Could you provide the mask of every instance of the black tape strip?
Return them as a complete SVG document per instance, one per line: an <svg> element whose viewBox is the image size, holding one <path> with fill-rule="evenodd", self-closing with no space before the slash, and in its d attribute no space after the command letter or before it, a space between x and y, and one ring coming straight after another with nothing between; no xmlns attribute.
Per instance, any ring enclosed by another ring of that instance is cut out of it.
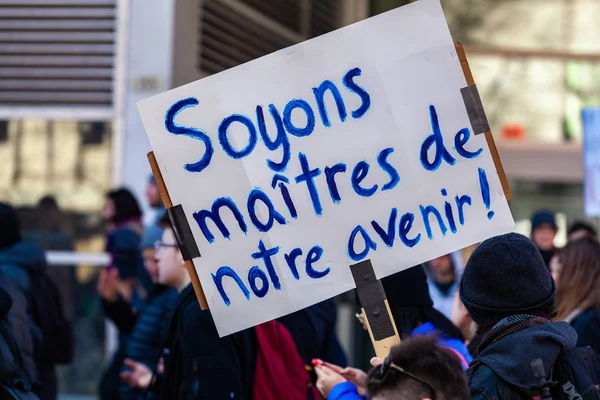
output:
<svg viewBox="0 0 600 400"><path fill-rule="evenodd" d="M461 92L474 134L479 134L484 133L490 130L489 124L483 106L478 90L475 84L461 89Z"/></svg>
<svg viewBox="0 0 600 400"><path fill-rule="evenodd" d="M191 260L194 258L200 257L200 253L184 213L184 211L181 205L176 205L166 210L168 216L174 231L174 233L184 260Z"/></svg>
<svg viewBox="0 0 600 400"><path fill-rule="evenodd" d="M374 339L378 341L395 335L394 327L390 316L385 305L386 296L381 281L377 280L370 260L366 260L350 266L351 272L356 285L357 292L359 300L366 314Z"/></svg>

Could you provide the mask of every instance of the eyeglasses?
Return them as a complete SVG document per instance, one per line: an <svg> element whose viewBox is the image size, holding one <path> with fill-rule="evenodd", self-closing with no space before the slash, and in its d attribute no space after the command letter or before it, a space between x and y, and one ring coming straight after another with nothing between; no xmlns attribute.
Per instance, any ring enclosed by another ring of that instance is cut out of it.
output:
<svg viewBox="0 0 600 400"><path fill-rule="evenodd" d="M163 248L177 248L180 247L176 244L171 244L165 243L161 241L156 241L155 244L155 248L156 252L158 252Z"/></svg>
<svg viewBox="0 0 600 400"><path fill-rule="evenodd" d="M429 388L431 392L431 400L435 400L435 395L436 391L434 387L430 383L423 379L405 370L401 367L393 363L390 358L386 358L380 367L378 374L380 379L384 377L391 368L421 383Z"/></svg>

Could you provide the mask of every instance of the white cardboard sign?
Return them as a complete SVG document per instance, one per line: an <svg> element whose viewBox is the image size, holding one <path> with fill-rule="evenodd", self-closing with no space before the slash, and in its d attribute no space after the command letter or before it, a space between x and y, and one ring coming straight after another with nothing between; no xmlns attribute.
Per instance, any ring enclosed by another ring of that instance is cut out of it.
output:
<svg viewBox="0 0 600 400"><path fill-rule="evenodd" d="M439 0L422 0L139 102L137 106L174 205L181 204L202 256L193 260L220 335L223 336L293 312L354 288L350 265L369 258L379 278L512 229L514 224L483 134L474 136L460 91L466 84Z"/></svg>

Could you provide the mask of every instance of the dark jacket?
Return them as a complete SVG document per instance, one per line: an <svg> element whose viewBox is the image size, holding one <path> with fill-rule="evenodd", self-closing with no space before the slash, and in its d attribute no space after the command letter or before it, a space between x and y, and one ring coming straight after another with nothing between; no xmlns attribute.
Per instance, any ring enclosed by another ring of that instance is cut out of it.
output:
<svg viewBox="0 0 600 400"><path fill-rule="evenodd" d="M33 387L25 367L16 341L10 327L8 320L8 314L12 306L12 300L8 292L0 287L0 398L5 399L9 399L18 395L20 398L32 400L39 398L32 393Z"/></svg>
<svg viewBox="0 0 600 400"><path fill-rule="evenodd" d="M161 356L162 356L171 315L174 306L178 296L176 289L160 285L156 285L150 293L143 308L137 314L137 318L132 314L130 318L135 319L135 325L133 329L125 351L125 357L142 363L153 370L155 369ZM127 385L121 384L121 400L141 398L144 391L134 389Z"/></svg>
<svg viewBox="0 0 600 400"><path fill-rule="evenodd" d="M217 400L226 399L247 400L252 399L252 388L257 350L256 337L252 328L220 338L209 310L201 310L191 284L180 293L177 304L174 310L168 336L168 347L162 385L161 398L170 400L183 399L206 399Z"/></svg>
<svg viewBox="0 0 600 400"><path fill-rule="evenodd" d="M112 261L112 266L118 269L121 278L137 278L142 282L146 283L148 274L145 269L140 248L141 238L143 233L143 229L139 223L131 223L119 227L109 232L107 236L106 245L106 251L111 255ZM145 287L147 291L150 288Z"/></svg>
<svg viewBox="0 0 600 400"><path fill-rule="evenodd" d="M561 352L576 347L577 335L573 328L564 322L547 323L530 327L504 337L482 349L467 371L468 381L472 399L491 400L499 399L508 400L525 399L529 400L533 397L528 389L536 385L536 379L530 362L537 358L541 359L546 373L550 373L554 364Z"/></svg>
<svg viewBox="0 0 600 400"><path fill-rule="evenodd" d="M118 400L121 386L120 372L122 367L129 338L135 324L135 318L124 317L134 309L140 309L144 304L139 290L142 286L138 285L134 289L131 299L128 304L120 299L113 303L103 301L103 307L107 316L112 319L119 331L119 346L108 367L100 380L99 395L102 400ZM139 222L133 221L124 224L110 231L107 236L106 243L106 250L111 256L111 268L116 268L122 279L136 278L141 281L140 277L145 271L143 260L139 246L143 229Z"/></svg>
<svg viewBox="0 0 600 400"><path fill-rule="evenodd" d="M335 331L337 315L336 303L332 300L327 300L304 309L282 317L278 319L289 331L296 345L298 352L307 366L311 366L312 359L317 358L322 359L343 367L347 367L347 360L338 339Z"/></svg>
<svg viewBox="0 0 600 400"><path fill-rule="evenodd" d="M53 366L41 366L38 361L41 357L43 339L40 329L34 321L32 316L31 293L31 282L29 271L37 271L46 269L45 252L36 244L32 242L20 242L11 247L0 250L0 286L6 290L13 300L13 305L8 315L9 321L23 359L24 364L33 383L38 383L41 368L53 369Z"/></svg>
<svg viewBox="0 0 600 400"><path fill-rule="evenodd" d="M576 331L578 336L577 347L583 347L588 346L597 353L600 353L600 309L591 309L583 312L572 321L571 325Z"/></svg>

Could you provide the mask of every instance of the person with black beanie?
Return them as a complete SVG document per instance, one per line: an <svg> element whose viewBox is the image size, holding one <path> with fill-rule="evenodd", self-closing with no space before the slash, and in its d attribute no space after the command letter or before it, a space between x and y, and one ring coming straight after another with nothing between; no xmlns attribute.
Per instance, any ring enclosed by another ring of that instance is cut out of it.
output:
<svg viewBox="0 0 600 400"><path fill-rule="evenodd" d="M558 230L554 214L551 211L543 210L534 214L531 219L531 239L540 252L545 264L549 269L551 258L556 254L558 250L554 245L554 240Z"/></svg>
<svg viewBox="0 0 600 400"><path fill-rule="evenodd" d="M539 251L533 242L525 236L514 233L510 233L485 240L472 254L465 269L460 286L460 297L472 318L479 326L479 351L467 372L472 400L493 398L512 399L532 398L530 389L538 384L531 364L532 360L541 359L545 371L552 371L555 363L562 352L575 347L578 335L567 322L550 322L555 310L556 287L555 283Z"/></svg>

